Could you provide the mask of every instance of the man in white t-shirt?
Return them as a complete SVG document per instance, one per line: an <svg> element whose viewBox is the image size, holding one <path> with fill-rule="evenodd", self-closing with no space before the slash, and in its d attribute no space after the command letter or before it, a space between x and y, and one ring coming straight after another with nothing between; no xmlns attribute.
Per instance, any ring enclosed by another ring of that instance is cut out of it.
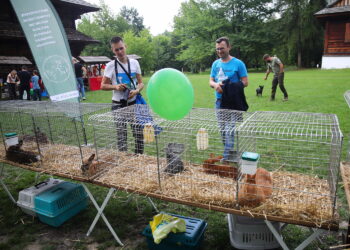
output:
<svg viewBox="0 0 350 250"><path fill-rule="evenodd" d="M109 62L106 66L101 84L101 90L112 90L113 92L112 98L113 106L113 110L136 104L136 95L140 93L144 86L142 79L140 66L137 60L127 58L126 45L121 37L113 37L110 42L111 48L117 59ZM118 147L119 151L127 151L127 126L126 122L117 122ZM143 140L143 134L142 127L134 124L130 125L135 139L135 154L142 154L144 149Z"/></svg>

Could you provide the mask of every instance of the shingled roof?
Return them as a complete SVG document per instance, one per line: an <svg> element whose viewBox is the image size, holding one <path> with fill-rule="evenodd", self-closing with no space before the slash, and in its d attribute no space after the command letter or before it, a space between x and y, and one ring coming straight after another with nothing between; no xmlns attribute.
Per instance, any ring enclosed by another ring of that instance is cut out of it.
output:
<svg viewBox="0 0 350 250"><path fill-rule="evenodd" d="M343 0L336 0L327 5L327 7L319 11L314 14L315 16L320 17L327 15L335 15L343 13L347 13L350 12L350 5L337 6L336 5L342 1ZM343 4L345 3L340 3ZM336 7L334 7L335 5Z"/></svg>
<svg viewBox="0 0 350 250"><path fill-rule="evenodd" d="M32 65L32 64L26 57L22 56L0 56L0 64L11 65Z"/></svg>
<svg viewBox="0 0 350 250"><path fill-rule="evenodd" d="M348 6L332 7L328 7L321 10L314 14L314 15L318 16L323 15L328 15L342 13L350 12L350 5L346 5Z"/></svg>
<svg viewBox="0 0 350 250"><path fill-rule="evenodd" d="M16 24L8 22L0 22L0 36L3 38L25 38L24 34L22 31L21 27L18 23ZM92 38L72 28L65 28L66 33L69 41L80 41L92 43L99 43L99 41Z"/></svg>
<svg viewBox="0 0 350 250"><path fill-rule="evenodd" d="M98 11L100 8L97 6L93 4L86 2L88 1L80 0L53 0L53 2L61 2L74 5L77 7L83 8L89 12L92 11Z"/></svg>
<svg viewBox="0 0 350 250"><path fill-rule="evenodd" d="M105 56L79 56L78 58L84 63L106 63L111 61L111 59Z"/></svg>

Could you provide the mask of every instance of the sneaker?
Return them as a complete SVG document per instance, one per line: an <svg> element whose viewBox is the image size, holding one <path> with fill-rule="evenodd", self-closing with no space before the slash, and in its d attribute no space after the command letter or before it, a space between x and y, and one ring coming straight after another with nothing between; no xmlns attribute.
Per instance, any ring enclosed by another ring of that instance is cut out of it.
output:
<svg viewBox="0 0 350 250"><path fill-rule="evenodd" d="M85 96L84 98L83 96L82 100L86 100Z"/></svg>
<svg viewBox="0 0 350 250"><path fill-rule="evenodd" d="M288 101L288 97L284 97L283 100L284 101Z"/></svg>

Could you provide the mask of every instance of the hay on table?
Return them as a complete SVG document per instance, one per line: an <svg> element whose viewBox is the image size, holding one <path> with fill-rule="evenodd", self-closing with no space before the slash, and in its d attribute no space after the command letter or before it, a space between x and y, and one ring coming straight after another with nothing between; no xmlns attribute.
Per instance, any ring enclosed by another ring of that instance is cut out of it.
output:
<svg viewBox="0 0 350 250"><path fill-rule="evenodd" d="M330 193L327 181L314 176L284 171L273 172L273 191L271 197L257 207L237 207L236 193L237 182L232 178L227 178L205 173L201 165L194 165L184 161L185 170L180 173L171 175L164 172L167 160L159 157L159 172L156 156L141 155L132 155L112 149L105 149L103 154L98 160L105 163L101 168L99 174L90 178L105 186L118 187L127 190L131 190L145 194L154 194L173 199L190 201L193 205L200 204L214 205L219 207L251 212L265 216L273 216L285 219L286 218L301 222L309 222L318 225L336 220L332 207L332 200L325 194ZM82 175L79 147L59 144L53 144L41 150L43 158L41 163L30 164L31 170L40 172L44 170L55 175L63 175L72 179L90 179ZM81 147L84 156L88 156L95 152L94 148ZM5 160L5 152L4 147L0 145L0 157ZM304 183L304 192L300 192L297 183ZM35 145L31 147L27 145L26 150L35 150Z"/></svg>

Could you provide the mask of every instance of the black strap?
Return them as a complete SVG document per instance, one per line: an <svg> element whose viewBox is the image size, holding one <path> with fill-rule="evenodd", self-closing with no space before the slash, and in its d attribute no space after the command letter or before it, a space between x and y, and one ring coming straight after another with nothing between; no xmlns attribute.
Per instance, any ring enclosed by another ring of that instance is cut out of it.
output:
<svg viewBox="0 0 350 250"><path fill-rule="evenodd" d="M116 77L119 77L118 76L118 72L117 65L118 63L119 65L124 71L127 75L131 82L134 88L135 90L136 88L135 84L131 76L130 75L131 70L130 66L130 62L128 58L127 60L128 66L128 71L126 71L123 65L116 59L115 62L115 69ZM118 82L118 78L117 79Z"/></svg>

